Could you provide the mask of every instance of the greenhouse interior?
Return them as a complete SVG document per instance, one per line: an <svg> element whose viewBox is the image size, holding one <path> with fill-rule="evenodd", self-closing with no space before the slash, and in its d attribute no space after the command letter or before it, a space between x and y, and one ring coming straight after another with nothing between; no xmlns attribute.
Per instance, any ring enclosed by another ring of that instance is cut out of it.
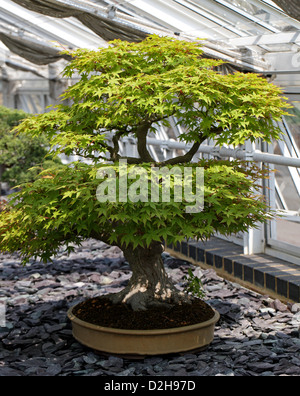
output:
<svg viewBox="0 0 300 396"><path fill-rule="evenodd" d="M213 356L208 366L191 356L198 365L191 361L180 370L184 357L175 359L174 367L166 366L164 358L152 358L146 370L146 363L132 363L128 365L123 357L106 358L99 363L94 353L80 350L81 361L74 363L79 350L72 346L70 360L66 358L61 347L61 359L65 356L65 365L59 361L53 344L55 327L65 336L69 330L52 323L52 340L48 339L43 351L49 351L51 364L47 365L37 352L29 356L38 363L29 367L14 355L17 362L9 367L9 359L14 343L1 328L1 301L7 301L8 294L0 293L0 346L3 340L4 349L0 349L0 375L22 375L23 368L30 375L97 375L95 364L100 375L164 375L198 375L300 375L299 343L300 313L300 4L298 0L0 0L0 107L32 114L46 114L53 105L68 104L62 97L63 92L79 81L79 76L64 77L63 71L71 60L67 52L82 49L95 50L108 48L113 39L137 43L152 35L190 42L201 42L204 58L224 61L218 68L219 73L226 75L235 73L254 74L279 87L290 106L281 120L273 120L273 125L281 131L281 139L271 142L258 139L236 146L229 144L221 146L208 137L194 155L191 161L197 163L199 159L240 160L257 164L260 168L269 169L269 177L260 181L263 194L271 208L277 215L266 221L230 236L217 233L207 241L198 241L191 239L176 243L165 244L165 257L198 265L205 277L213 269L216 273L214 281L222 279L274 299L276 303L260 312L276 319L276 311L283 315L284 307L280 312L280 304L288 304L289 310L285 320L281 318L291 332L286 335L283 326L276 328L281 333L278 337L285 366L274 348L275 339L267 338L268 330L263 331L255 342L249 330L248 339L241 344L250 357L253 348L263 347L277 354L277 361L265 361L267 354L252 363L239 355L238 340L222 346L217 336L214 353L223 357L213 366ZM191 149L192 143L182 141L181 136L186 132L175 117L170 117L167 124L160 120L147 137L147 151L157 163L163 163L179 155L185 156ZM117 141L119 153L127 158L137 158L139 154L137 139L129 134ZM13 187L7 178L1 180L5 168L0 164L0 198L8 200ZM62 163L66 165L82 159L76 153L59 155ZM24 282L19 268L17 275L19 290L30 293L30 282ZM65 278L66 271L62 261L61 278L72 296L73 289ZM30 349L20 334L19 357L23 355L25 346ZM227 356L236 347L232 364L225 369ZM72 283L84 287L83 275L75 279ZM223 287L211 286L210 293L219 292ZM5 260L0 254L0 274L6 272L1 267ZM20 303L16 302L20 315L25 318ZM1 288L5 287L4 276L0 281ZM113 260L118 260L118 254L113 252ZM292 335L295 343L286 339ZM81 259L88 250L83 248ZM40 278L39 272L30 276ZM224 286L223 291L225 300L227 290ZM285 347L291 349L284 354ZM192 367L189 374L188 364Z"/></svg>

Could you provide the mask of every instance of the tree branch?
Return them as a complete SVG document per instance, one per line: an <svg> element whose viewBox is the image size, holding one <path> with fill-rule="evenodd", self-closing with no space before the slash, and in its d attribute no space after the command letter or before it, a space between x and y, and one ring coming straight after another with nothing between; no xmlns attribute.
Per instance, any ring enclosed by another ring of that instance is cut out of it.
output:
<svg viewBox="0 0 300 396"><path fill-rule="evenodd" d="M122 132L118 132L113 136L112 141L114 146L110 151L111 156L111 160L114 162L118 160L120 157L118 153L119 153L119 141L122 135Z"/></svg>
<svg viewBox="0 0 300 396"><path fill-rule="evenodd" d="M154 163L156 162L152 157L149 152L147 148L147 137L148 131L152 123L150 122L146 122L137 127L136 133L137 139L137 146L138 152L142 161L147 163L149 162Z"/></svg>
<svg viewBox="0 0 300 396"><path fill-rule="evenodd" d="M185 155L170 159L163 162L158 165L162 166L169 165L174 165L178 164L191 162L194 156L198 151L198 150L203 142L206 140L206 137L203 137L203 134L200 138L200 141L194 143L192 147Z"/></svg>
<svg viewBox="0 0 300 396"><path fill-rule="evenodd" d="M212 133L216 135L220 135L223 131L224 133L224 129L221 127L212 127L210 131Z"/></svg>
<svg viewBox="0 0 300 396"><path fill-rule="evenodd" d="M119 160L126 160L128 164L143 164L144 162L141 158L133 157L119 157Z"/></svg>

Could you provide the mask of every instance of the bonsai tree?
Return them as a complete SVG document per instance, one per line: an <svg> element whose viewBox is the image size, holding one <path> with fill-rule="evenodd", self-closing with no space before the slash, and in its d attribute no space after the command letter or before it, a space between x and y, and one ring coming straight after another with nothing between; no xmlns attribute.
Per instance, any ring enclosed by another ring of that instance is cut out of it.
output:
<svg viewBox="0 0 300 396"><path fill-rule="evenodd" d="M40 172L42 167L46 169L50 166L61 163L57 157L54 161L44 158L48 153L49 143L45 135L41 135L34 138L25 134L19 135L11 130L18 125L22 120L28 117L28 114L21 110L10 109L0 105L0 181L9 182L10 188L23 183L32 182Z"/></svg>
<svg viewBox="0 0 300 396"><path fill-rule="evenodd" d="M45 134L50 141L53 153L77 154L90 161L73 163L63 169L48 169L42 172L37 180L24 186L0 216L0 250L20 253L25 264L30 258L40 258L46 262L64 245L69 252L85 238L95 238L122 249L132 271L132 278L122 292L106 296L116 303L121 302L130 305L135 310L145 310L154 305L182 304L192 297L179 291L168 277L162 263L163 242L175 244L187 238L206 239L218 232L225 235L243 231L269 218L270 214L267 204L257 191L258 182L265 174L256 166L240 162L202 160L197 163L191 161L206 138L214 139L217 144L241 145L247 140L263 139L268 142L280 138L280 132L274 125L273 120L280 120L285 111L286 103L282 98L280 89L255 74L223 75L216 70L222 61L204 58L200 42L188 42L164 37L150 36L140 44L115 40L106 48L95 51L80 49L72 53L73 59L64 71L66 77L79 76L79 81L65 92L63 97L72 101L72 106L59 105L47 113L26 119L18 128L19 133L35 137ZM185 154L157 163L147 148L147 136L156 130L159 122L170 126L170 117L174 117L182 127L181 140L191 144ZM121 139L127 136L136 137L138 158L121 157L119 150ZM202 188L200 168L204 173L204 188ZM153 178L153 170L166 172L162 176L157 172ZM161 198L169 187L168 199ZM204 202L196 197L204 194Z"/></svg>

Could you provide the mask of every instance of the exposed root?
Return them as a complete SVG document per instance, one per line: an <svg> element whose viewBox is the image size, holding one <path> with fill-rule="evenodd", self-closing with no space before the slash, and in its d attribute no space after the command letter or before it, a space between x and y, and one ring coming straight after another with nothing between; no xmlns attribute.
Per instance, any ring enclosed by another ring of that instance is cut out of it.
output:
<svg viewBox="0 0 300 396"><path fill-rule="evenodd" d="M163 248L161 244L157 242L153 242L149 248L145 248L139 247L135 249L128 247L123 249L124 254L130 265L132 272L132 276L127 287L119 293L109 295L105 297L110 299L112 303L126 303L135 311L142 310L146 310L151 307L158 306L170 307L174 305L191 302L192 298L188 295L178 290L175 286L172 281L167 275L163 264L162 257Z"/></svg>
<svg viewBox="0 0 300 396"><path fill-rule="evenodd" d="M116 304L121 303L125 303L129 306L135 311L146 310L152 307L161 307L170 308L175 305L179 305L183 303L191 303L193 298L185 293L181 292L172 285L168 288L160 291L159 293L155 292L155 293L152 292L144 286L140 285L130 286L128 285L125 289L118 293L106 295L105 294L105 298L108 298L112 303Z"/></svg>

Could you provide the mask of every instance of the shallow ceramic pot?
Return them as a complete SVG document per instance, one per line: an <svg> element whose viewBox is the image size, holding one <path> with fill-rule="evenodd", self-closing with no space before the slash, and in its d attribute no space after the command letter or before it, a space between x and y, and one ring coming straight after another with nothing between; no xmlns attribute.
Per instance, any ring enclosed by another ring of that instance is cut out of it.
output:
<svg viewBox="0 0 300 396"><path fill-rule="evenodd" d="M68 316L72 323L73 333L74 338L82 344L95 350L107 353L122 355L155 355L168 354L191 351L203 348L207 346L213 341L215 325L218 321L220 316L216 310L213 318L205 322L189 326L168 329L146 330L130 330L110 328L98 326L81 320L73 314L74 306L68 310Z"/></svg>

